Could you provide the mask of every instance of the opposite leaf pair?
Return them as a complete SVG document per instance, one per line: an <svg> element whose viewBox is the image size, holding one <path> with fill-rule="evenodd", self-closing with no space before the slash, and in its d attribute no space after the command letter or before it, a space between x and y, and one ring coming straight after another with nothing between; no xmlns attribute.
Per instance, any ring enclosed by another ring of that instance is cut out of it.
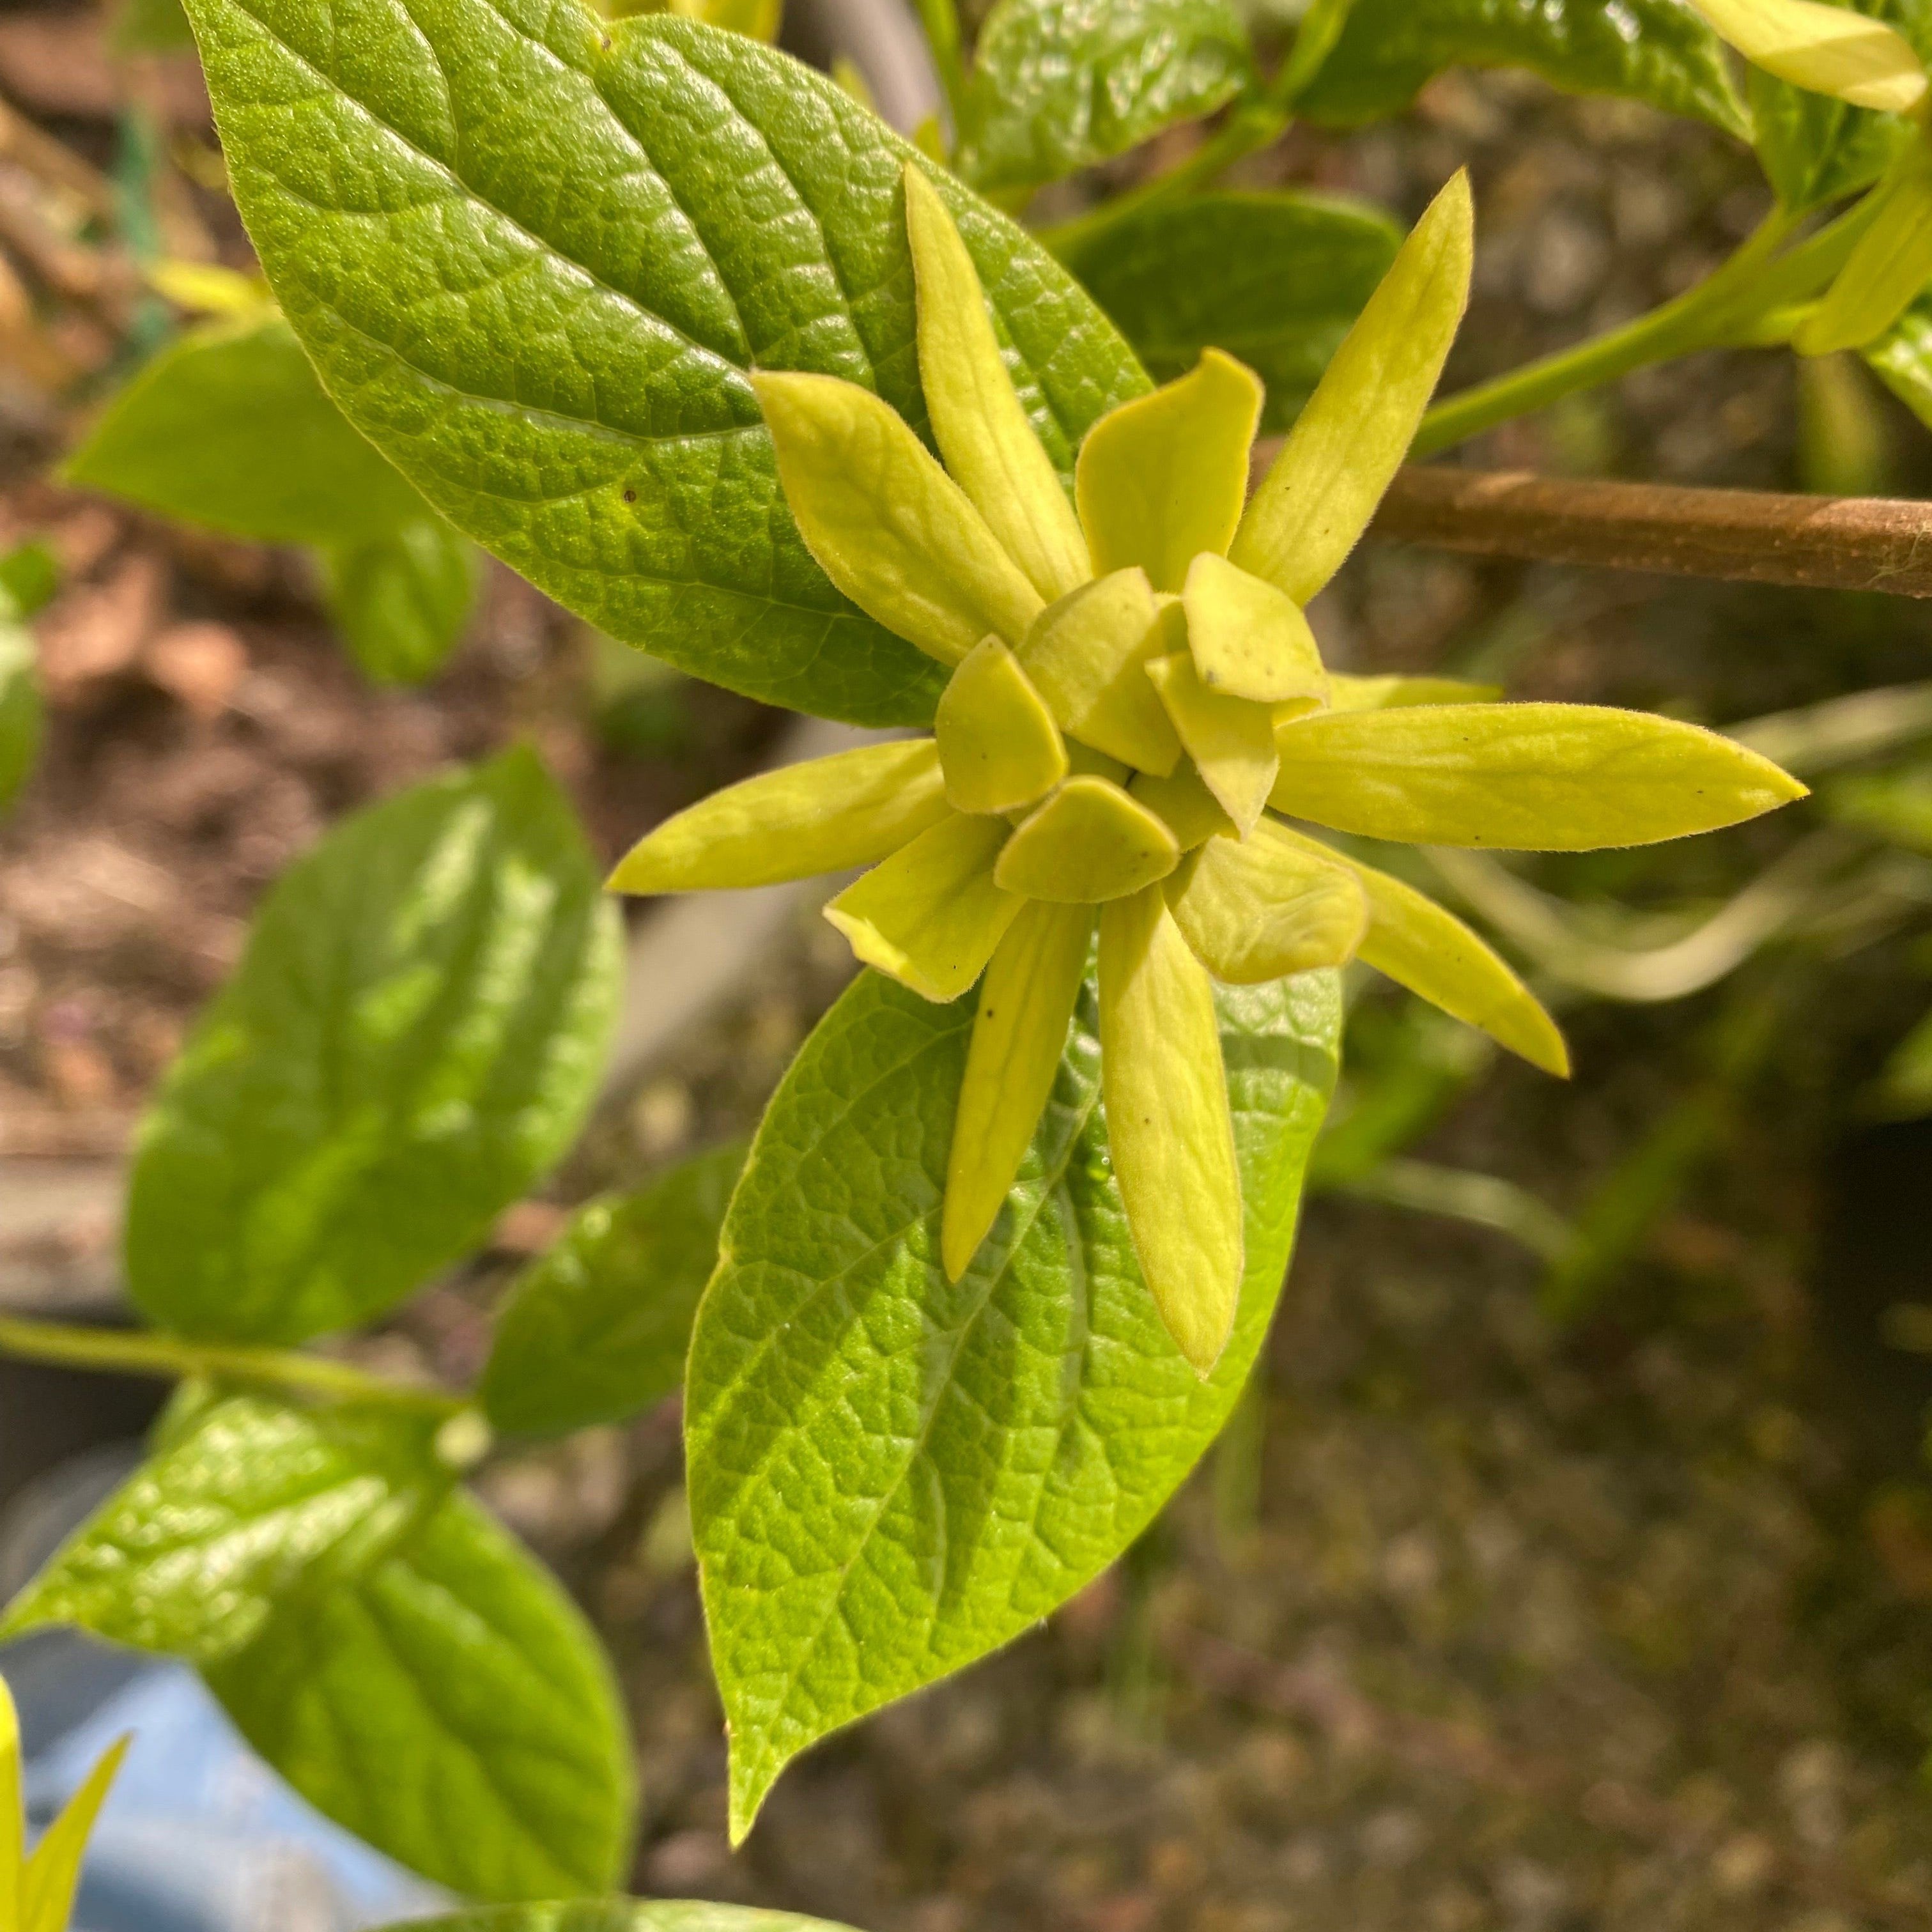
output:
<svg viewBox="0 0 1932 1932"><path fill-rule="evenodd" d="M740 784L668 822L628 855L611 883L637 892L747 886L871 865L826 910L860 958L936 1001L982 984L949 1165L941 1252L950 1277L962 1276L998 1220L1048 1096L1097 928L1102 1084L1114 1166L1144 1274L1171 1335L1203 1374L1226 1342L1243 1271L1241 1209L1211 983L1255 984L1361 957L1545 1067L1564 1070L1562 1040L1528 990L1474 934L1410 889L1267 816L1267 808L1353 834L1418 842L1562 850L1648 842L1737 822L1802 794L1766 761L1693 726L1574 705L1480 706L1490 693L1432 682L1348 679L1326 671L1303 611L1357 542L1415 434L1466 305L1472 248L1469 192L1458 176L1405 244L1250 504L1246 488L1262 386L1240 363L1211 350L1192 374L1102 418L1080 448L1072 504L1009 377L982 287L938 188L911 164L904 175L923 392L943 469L902 418L868 389L823 374L754 375L789 507L819 564L861 609L953 670L930 740L877 746Z"/></svg>

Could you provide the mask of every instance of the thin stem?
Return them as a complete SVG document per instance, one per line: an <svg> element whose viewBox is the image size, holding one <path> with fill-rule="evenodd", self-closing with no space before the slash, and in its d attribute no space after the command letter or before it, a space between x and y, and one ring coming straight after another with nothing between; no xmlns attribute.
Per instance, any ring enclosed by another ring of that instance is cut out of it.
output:
<svg viewBox="0 0 1932 1932"><path fill-rule="evenodd" d="M0 1316L0 1353L59 1364L178 1379L205 1376L254 1383L345 1401L405 1407L454 1415L464 1406L458 1400L435 1391L408 1388L371 1376L350 1365L288 1351L237 1345L201 1343L154 1333L88 1328Z"/></svg>
<svg viewBox="0 0 1932 1932"><path fill-rule="evenodd" d="M946 100L956 142L960 136L965 77L962 35L955 0L916 0L917 10Z"/></svg>

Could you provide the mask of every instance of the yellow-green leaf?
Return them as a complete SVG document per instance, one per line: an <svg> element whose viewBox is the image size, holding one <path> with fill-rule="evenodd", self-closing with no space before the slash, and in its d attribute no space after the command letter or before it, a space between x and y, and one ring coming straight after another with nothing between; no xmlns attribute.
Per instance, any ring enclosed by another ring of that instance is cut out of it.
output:
<svg viewBox="0 0 1932 1932"><path fill-rule="evenodd" d="M1302 610L1274 586L1211 554L1202 554L1190 566L1184 596L1189 648L1202 683L1211 692L1269 704L1300 699L1327 700L1328 681L1316 641Z"/></svg>
<svg viewBox="0 0 1932 1932"><path fill-rule="evenodd" d="M1100 578L1053 604L1036 620L1020 650L1022 664L1069 734L1139 770L1163 774L1172 770L1182 754L1179 740L1143 672L1147 662L1166 648L1161 614L1144 571L1133 566Z"/></svg>
<svg viewBox="0 0 1932 1932"><path fill-rule="evenodd" d="M1491 703L1500 699L1502 687L1444 677L1393 675L1356 675L1330 671L1329 674L1329 709L1338 712L1402 708L1413 706Z"/></svg>
<svg viewBox="0 0 1932 1932"><path fill-rule="evenodd" d="M1034 902L1024 905L996 950L985 975L959 1098L947 1168L941 1236L942 1262L950 1281L962 1278L994 1224L1021 1168L1058 1071L1074 1007L1087 968L1095 917L1091 907Z"/></svg>
<svg viewBox="0 0 1932 1932"><path fill-rule="evenodd" d="M1354 874L1367 898L1370 919L1358 953L1361 962L1456 1018L1489 1034L1504 1047L1557 1077L1568 1077L1570 1063L1567 1046L1553 1019L1507 963L1474 931L1430 898L1389 874L1361 863L1288 827L1276 829L1313 856L1345 866Z"/></svg>
<svg viewBox="0 0 1932 1932"><path fill-rule="evenodd" d="M1180 849L1165 823L1116 784L1100 776L1072 777L1016 830L1000 856L995 878L1008 892L1058 903L1100 903L1130 895L1167 876L1179 862Z"/></svg>
<svg viewBox="0 0 1932 1932"><path fill-rule="evenodd" d="M1190 851L1215 835L1239 836L1233 820L1208 788L1191 760L1180 764L1170 776L1158 776L1143 773L1136 777L1130 788L1134 797L1160 816L1173 832L1183 853Z"/></svg>
<svg viewBox="0 0 1932 1932"><path fill-rule="evenodd" d="M1259 985L1312 968L1339 966L1352 956L1364 933L1369 912L1363 890L1348 869L1313 854L1273 821L1263 820L1245 840L1214 836L1187 857L1165 888L1170 911L1196 955L1216 979L1226 984Z"/></svg>
<svg viewBox="0 0 1932 1932"><path fill-rule="evenodd" d="M1258 821L1275 782L1278 761L1272 715L1267 706L1209 692L1202 682L1190 655L1183 651L1153 661L1146 672L1207 788L1244 836Z"/></svg>
<svg viewBox="0 0 1932 1932"><path fill-rule="evenodd" d="M841 893L825 908L825 917L847 937L856 956L930 1000L950 1002L973 986L1020 909L1022 902L995 884L993 868L1010 830L1003 819L951 814Z"/></svg>
<svg viewBox="0 0 1932 1932"><path fill-rule="evenodd" d="M4 1678L0 1678L0 1932L13 1932L17 1921L24 1859L22 1749L17 1712L10 1690Z"/></svg>
<svg viewBox="0 0 1932 1932"><path fill-rule="evenodd" d="M1932 142L1921 132L1904 151L1882 190L1876 213L1846 263L1819 305L1793 334L1793 345L1802 354L1820 356L1872 344L1890 329L1932 279Z"/></svg>
<svg viewBox="0 0 1932 1932"><path fill-rule="evenodd" d="M874 745L764 774L721 790L657 826L620 862L608 882L610 890L649 894L760 886L875 863L938 823L948 813L938 746L930 739Z"/></svg>
<svg viewBox="0 0 1932 1932"><path fill-rule="evenodd" d="M998 638L989 637L971 652L953 674L937 709L935 734L948 800L959 812L986 814L1008 812L1037 802L1066 775L1067 754L1052 714L1011 651Z"/></svg>
<svg viewBox="0 0 1932 1932"><path fill-rule="evenodd" d="M1284 814L1363 836L1407 842L1532 850L1578 850L1654 843L1737 824L1806 795L1805 788L1767 760L1714 733L1676 720L1610 708L1549 703L1412 708L1316 716L1280 728L1281 766L1270 802Z"/></svg>
<svg viewBox="0 0 1932 1932"><path fill-rule="evenodd" d="M1219 350L1208 350L1192 373L1120 406L1094 425L1080 451L1076 466L1076 500L1096 575L1135 566L1144 568L1156 591L1179 593L1194 557L1203 552L1225 555L1241 518L1247 488L1249 455L1264 397L1264 385L1250 370Z"/></svg>
<svg viewBox="0 0 1932 1932"><path fill-rule="evenodd" d="M1858 106L1909 113L1924 96L1927 82L1924 69L1911 44L1888 25L1847 8L1817 4L1816 0L1692 0L1715 32L1756 66L1801 88L1834 96Z"/></svg>
<svg viewBox="0 0 1932 1932"><path fill-rule="evenodd" d="M1342 343L1246 513L1228 555L1236 565L1270 581L1304 608L1330 580L1360 538L1412 444L1466 310L1473 254L1473 206L1467 175L1459 172L1444 189L1405 243L1395 262Z"/></svg>
<svg viewBox="0 0 1932 1932"><path fill-rule="evenodd" d="M989 632L1016 640L1024 636L1043 601L972 505L895 410L872 392L837 377L805 373L754 373L751 378L770 433L786 502L812 554L839 590L876 620L946 664L957 664Z"/></svg>
<svg viewBox="0 0 1932 1932"><path fill-rule="evenodd" d="M1089 577L1086 542L1059 478L1017 394L1005 365L976 271L949 212L921 169L908 162L904 171L908 230L916 277L919 369L933 433L947 469L1042 598L1052 602L1074 590Z"/></svg>
<svg viewBox="0 0 1932 1932"><path fill-rule="evenodd" d="M20 1892L20 1932L66 1932L89 1837L109 1790L132 1741L131 1736L122 1737L108 1749L42 1838L26 1865Z"/></svg>
<svg viewBox="0 0 1932 1932"><path fill-rule="evenodd" d="M1142 1270L1163 1322L1189 1363L1204 1377L1220 1356L1233 1326L1244 1256L1241 1197L1211 982L1167 908L1162 890L1156 886L1103 907L1100 919L1099 979L1102 1093L1114 1168Z"/></svg>

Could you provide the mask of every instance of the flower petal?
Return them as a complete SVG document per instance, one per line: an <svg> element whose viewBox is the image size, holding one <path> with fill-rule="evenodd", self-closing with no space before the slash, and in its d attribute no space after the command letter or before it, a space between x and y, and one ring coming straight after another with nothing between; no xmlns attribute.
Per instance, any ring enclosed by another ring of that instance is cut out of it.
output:
<svg viewBox="0 0 1932 1932"><path fill-rule="evenodd" d="M1438 380L1466 306L1473 253L1473 206L1467 176L1459 172L1424 214L1334 357L1246 513L1228 554L1232 562L1272 583L1304 608L1334 574L1358 541L1407 453Z"/></svg>
<svg viewBox="0 0 1932 1932"><path fill-rule="evenodd" d="M1069 734L1141 770L1170 772L1182 754L1178 738L1142 672L1148 658L1167 650L1162 618L1145 573L1137 567L1112 572L1076 590L1041 613L1019 650L1022 663Z"/></svg>
<svg viewBox="0 0 1932 1932"><path fill-rule="evenodd" d="M1180 850L1166 825L1118 784L1101 776L1080 776L1070 778L1015 831L1000 856L994 877L1005 890L1052 902L1095 904L1130 895L1166 877L1180 862Z"/></svg>
<svg viewBox="0 0 1932 1932"><path fill-rule="evenodd" d="M1066 750L1051 712L1010 650L998 638L988 637L970 655L954 674L938 705L934 730L950 804L962 812L986 814L1012 812L1038 801L1067 774Z"/></svg>
<svg viewBox="0 0 1932 1932"><path fill-rule="evenodd" d="M1606 707L1550 704L1426 706L1316 716L1281 727L1276 735L1282 762L1270 801L1282 813L1362 836L1407 842L1532 850L1578 850L1651 844L1734 824L1807 795L1805 788L1767 760L1714 733L1676 720Z"/></svg>
<svg viewBox="0 0 1932 1932"><path fill-rule="evenodd" d="M1691 0L1717 33L1758 67L1801 88L1834 96L1858 106L1909 113L1925 95L1926 72L1911 44L1893 28L1858 11L1807 0Z"/></svg>
<svg viewBox="0 0 1932 1932"><path fill-rule="evenodd" d="M1240 521L1246 494L1249 457L1265 392L1259 378L1232 358L1210 348L1191 373L1152 393L1120 406L1093 427L1080 450L1076 467L1076 498L1096 575L1137 565L1145 569L1156 591L1179 592L1194 556L1203 552L1224 554Z"/></svg>
<svg viewBox="0 0 1932 1932"><path fill-rule="evenodd" d="M0 1904L7 1913L16 1916L21 1876L24 1868L23 1802L21 1738L16 1705L4 1679L0 1678Z"/></svg>
<svg viewBox="0 0 1932 1932"><path fill-rule="evenodd" d="M1336 712L1394 709L1416 706L1490 703L1500 700L1502 687L1444 677L1391 675L1359 676L1331 671L1329 674L1329 709Z"/></svg>
<svg viewBox="0 0 1932 1932"><path fill-rule="evenodd" d="M872 392L838 378L808 373L754 373L751 377L773 442L784 495L808 548L836 586L874 620L945 664L957 664L989 632L1018 640L1036 616L1043 602L968 499L893 409Z"/></svg>
<svg viewBox="0 0 1932 1932"><path fill-rule="evenodd" d="M904 170L907 222L916 283L917 339L920 376L934 437L947 469L1043 598L1058 598L1090 576L1086 542L1059 477L1018 397L1003 359L975 266L935 187L917 165L909 162Z"/></svg>
<svg viewBox="0 0 1932 1932"><path fill-rule="evenodd" d="M1208 788L1190 759L1168 776L1138 775L1130 787L1132 796L1162 818L1173 832L1183 853L1190 852L1215 835L1240 836L1233 820Z"/></svg>
<svg viewBox="0 0 1932 1932"><path fill-rule="evenodd" d="M1367 927L1368 908L1362 888L1347 868L1311 853L1271 820L1263 820L1246 840L1214 836L1189 856L1165 887L1170 910L1193 950L1214 978L1226 984L1260 985L1314 968L1340 966L1353 956Z"/></svg>
<svg viewBox="0 0 1932 1932"><path fill-rule="evenodd" d="M1272 716L1268 708L1244 700L1216 694L1202 685L1190 656L1183 651L1150 662L1146 671L1203 782L1244 836L1257 823L1275 782L1278 761Z"/></svg>
<svg viewBox="0 0 1932 1932"><path fill-rule="evenodd" d="M1223 1351L1235 1318L1244 1260L1242 1202L1212 986L1155 887L1106 905L1101 911L1099 966L1102 1093L1113 1166L1142 1268L1163 1323L1188 1360L1204 1378Z"/></svg>
<svg viewBox="0 0 1932 1932"><path fill-rule="evenodd" d="M1922 131L1902 154L1880 191L1876 212L1844 268L1819 305L1792 334L1793 346L1802 354L1816 356L1864 346L1888 330L1932 278L1932 143Z"/></svg>
<svg viewBox="0 0 1932 1932"><path fill-rule="evenodd" d="M1184 595L1189 649L1203 684L1212 692L1265 704L1308 698L1326 703L1329 682L1315 637L1301 609L1272 585L1212 554L1197 555L1189 569Z"/></svg>
<svg viewBox="0 0 1932 1932"><path fill-rule="evenodd" d="M1088 959L1095 917L1091 907L1031 902L1024 906L995 950L985 976L956 1112L942 1220L941 1257L949 1281L958 1281L990 1231L1018 1174L1053 1086Z"/></svg>
<svg viewBox="0 0 1932 1932"><path fill-rule="evenodd" d="M825 917L846 936L856 956L928 1000L946 1003L971 987L1021 908L1022 902L995 884L992 868L1009 830L1001 818L951 814L839 894L825 908Z"/></svg>
<svg viewBox="0 0 1932 1932"><path fill-rule="evenodd" d="M607 884L613 892L646 894L763 886L875 863L940 821L947 813L938 746L928 739L877 744L763 774L721 790L659 825L620 862Z"/></svg>
<svg viewBox="0 0 1932 1932"><path fill-rule="evenodd" d="M1553 1019L1508 964L1474 932L1440 905L1404 882L1283 826L1276 830L1314 855L1346 867L1357 878L1367 898L1370 920L1357 954L1360 960L1454 1017L1487 1034L1505 1048L1558 1078L1568 1078L1570 1070L1568 1048Z"/></svg>

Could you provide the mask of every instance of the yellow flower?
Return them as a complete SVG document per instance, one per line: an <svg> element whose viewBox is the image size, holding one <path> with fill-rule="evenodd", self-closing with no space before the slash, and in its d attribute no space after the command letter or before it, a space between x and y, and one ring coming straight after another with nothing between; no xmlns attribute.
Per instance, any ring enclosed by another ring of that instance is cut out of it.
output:
<svg viewBox="0 0 1932 1932"><path fill-rule="evenodd" d="M0 1679L0 1926L9 1932L66 1932L88 1839L130 1739L122 1738L106 1752L29 1856L26 1856L22 1797L20 1738L15 1706L4 1679Z"/></svg>
<svg viewBox="0 0 1932 1932"><path fill-rule="evenodd" d="M1204 1375L1232 1331L1243 1270L1242 1205L1212 983L1258 984L1356 956L1554 1072L1568 1070L1561 1036L1519 979L1472 931L1410 887L1296 830L1287 818L1384 839L1555 850L1642 843L1738 822L1802 794L1777 767L1714 734L1661 718L1588 706L1484 703L1495 694L1444 680L1352 678L1326 670L1303 610L1356 543L1413 438L1467 302L1472 222L1467 182L1453 181L1407 242L1250 502L1246 484L1264 390L1252 371L1214 350L1186 376L1118 408L1093 427L1079 452L1071 502L1010 382L974 264L926 172L905 172L922 381L941 466L901 417L868 389L817 374L754 374L787 500L812 554L855 604L953 670L930 739L872 746L732 787L658 827L616 869L614 887L642 893L746 886L870 866L826 909L860 959L935 1001L981 988L950 1157L940 1256L950 1279L966 1271L998 1219L1048 1099L1096 933L1102 1089L1114 1169L1148 1287L1176 1343Z"/></svg>

